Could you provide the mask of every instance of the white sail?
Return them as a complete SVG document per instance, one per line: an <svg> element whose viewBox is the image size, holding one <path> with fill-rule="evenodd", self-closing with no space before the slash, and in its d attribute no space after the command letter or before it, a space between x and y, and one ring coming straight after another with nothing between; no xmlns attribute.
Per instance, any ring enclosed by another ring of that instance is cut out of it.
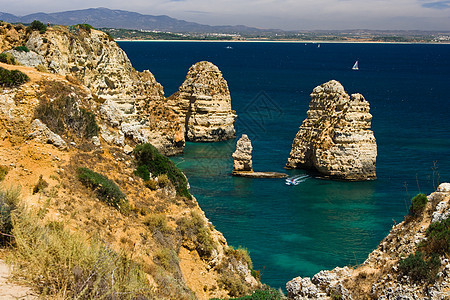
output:
<svg viewBox="0 0 450 300"><path fill-rule="evenodd" d="M359 70L358 63L358 59L354 64L352 68L352 70Z"/></svg>

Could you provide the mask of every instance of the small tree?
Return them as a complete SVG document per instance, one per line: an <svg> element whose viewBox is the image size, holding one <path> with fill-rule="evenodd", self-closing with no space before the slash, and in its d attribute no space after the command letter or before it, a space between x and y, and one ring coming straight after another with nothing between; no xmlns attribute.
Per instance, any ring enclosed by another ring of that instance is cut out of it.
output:
<svg viewBox="0 0 450 300"><path fill-rule="evenodd" d="M421 193L419 194L418 194L412 199L410 209L409 207L409 212L411 216L418 216L424 209L428 201L428 200L425 194Z"/></svg>
<svg viewBox="0 0 450 300"><path fill-rule="evenodd" d="M46 32L47 28L48 27L41 22L37 20L35 20L31 23L30 27L32 31L37 30L42 34Z"/></svg>

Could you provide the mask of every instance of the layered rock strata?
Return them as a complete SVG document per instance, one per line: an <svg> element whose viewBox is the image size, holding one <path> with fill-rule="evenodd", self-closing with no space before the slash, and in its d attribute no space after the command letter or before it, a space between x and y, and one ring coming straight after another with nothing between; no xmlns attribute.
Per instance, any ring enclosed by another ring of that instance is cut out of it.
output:
<svg viewBox="0 0 450 300"><path fill-rule="evenodd" d="M252 163L252 158L251 154L253 148L250 140L246 134L243 134L237 142L236 147L236 151L232 155L234 162L233 169L233 173L240 172L253 172Z"/></svg>
<svg viewBox="0 0 450 300"><path fill-rule="evenodd" d="M184 127L186 140L196 142L211 142L227 140L235 137L234 123L236 119L236 113L231 108L231 98L227 83L218 67L210 62L202 61L191 66L185 80L177 92L168 98L169 105L179 113Z"/></svg>
<svg viewBox="0 0 450 300"><path fill-rule="evenodd" d="M62 75L72 82L84 85L90 90L92 100L101 104L101 118L105 120L108 126L102 126L101 135L105 141L114 143L123 147L127 138L134 143L141 143L150 142L164 154L169 155L181 153L184 147L184 136L182 127L177 114L166 105L162 86L155 79L150 71L138 72L133 68L125 52L105 33L95 30L87 30L77 27L69 27L55 26L48 28L46 32L42 34L36 31L26 34L23 28L16 32L13 28L5 33L15 45L24 44L31 52L27 54L10 51L22 64L47 70L51 73Z"/></svg>
<svg viewBox="0 0 450 300"><path fill-rule="evenodd" d="M286 288L289 298L297 300L304 299L444 299L450 292L450 262L447 256L441 253L439 258L440 262L438 276L433 283L417 282L411 276L400 273L399 262L417 251L424 251L420 244L427 240L427 230L431 224L445 220L450 214L450 183L442 183L435 192L428 196L428 202L423 212L415 218L409 216L405 221L393 226L389 234L383 239L378 247L371 253L363 264L355 268L336 268L330 271L321 271L311 278L297 277L287 283Z"/></svg>
<svg viewBox="0 0 450 300"><path fill-rule="evenodd" d="M376 178L376 169L375 165L377 153L376 140L373 133L370 129L372 116L369 112L369 104L361 94L352 94L351 97L346 93L343 86L337 81L332 80L315 88L312 92L306 119L302 123L294 140L288 161L286 165L287 168L301 168L315 170L328 177L346 180L364 180Z"/></svg>

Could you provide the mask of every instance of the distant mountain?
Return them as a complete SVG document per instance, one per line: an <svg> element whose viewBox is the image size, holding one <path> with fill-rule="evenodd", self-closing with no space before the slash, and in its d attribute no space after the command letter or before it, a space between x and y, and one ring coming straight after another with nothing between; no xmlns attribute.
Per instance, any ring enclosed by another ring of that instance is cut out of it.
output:
<svg viewBox="0 0 450 300"><path fill-rule="evenodd" d="M265 32L266 30L239 25L235 26L213 26L180 20L163 15L158 16L141 14L122 10L113 10L105 8L89 8L91 9L78 10L53 13L35 13L20 17L10 14L0 12L0 20L8 22L15 22L30 23L34 20L38 20L44 23L58 24L63 25L71 25L83 23L87 23L97 28L113 28L153 30L168 32L177 32L181 33L185 32L200 33L256 33Z"/></svg>
<svg viewBox="0 0 450 300"><path fill-rule="evenodd" d="M20 22L20 18L14 15L8 13L0 12L0 20L2 20L11 23Z"/></svg>

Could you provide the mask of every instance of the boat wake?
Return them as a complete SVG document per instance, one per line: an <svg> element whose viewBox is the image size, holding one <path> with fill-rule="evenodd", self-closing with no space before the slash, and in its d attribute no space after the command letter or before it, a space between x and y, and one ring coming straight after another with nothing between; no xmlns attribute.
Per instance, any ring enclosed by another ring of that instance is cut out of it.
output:
<svg viewBox="0 0 450 300"><path fill-rule="evenodd" d="M308 175L294 175L296 176L292 176L285 179L286 183L286 185L298 185L298 184L303 182L307 180L307 179L311 177Z"/></svg>

